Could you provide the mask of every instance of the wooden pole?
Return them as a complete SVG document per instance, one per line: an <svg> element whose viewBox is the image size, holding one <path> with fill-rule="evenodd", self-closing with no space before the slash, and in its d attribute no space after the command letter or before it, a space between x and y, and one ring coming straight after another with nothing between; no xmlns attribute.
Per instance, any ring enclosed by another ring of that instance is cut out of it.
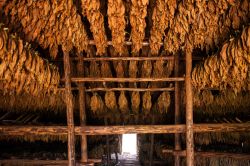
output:
<svg viewBox="0 0 250 166"><path fill-rule="evenodd" d="M193 104L192 85L191 80L192 62L192 53L191 49L187 48L186 53L186 77L185 81L186 95L186 145L187 161L186 165L189 166L194 166L194 147L193 128Z"/></svg>
<svg viewBox="0 0 250 166"><path fill-rule="evenodd" d="M80 120L80 124L81 126L85 126L86 124L86 118L85 101L85 90L84 83L80 83L78 84L79 92L79 102ZM87 148L87 137L86 135L82 135L81 138L81 162L85 162L84 163L88 161ZM77 69L78 71L78 76L83 77L84 77L84 67L83 56L80 56L79 54L80 61L78 61Z"/></svg>
<svg viewBox="0 0 250 166"><path fill-rule="evenodd" d="M143 43L142 41L142 46L149 46L150 43L148 41L144 41ZM125 40L124 45L131 45L134 44L130 41L126 41ZM95 41L94 40L90 40L89 43L89 45L96 45ZM113 45L112 41L108 41L107 44L108 45ZM163 43L160 43L160 45L163 45Z"/></svg>
<svg viewBox="0 0 250 166"><path fill-rule="evenodd" d="M132 91L143 92L148 91L152 92L159 91L174 91L174 88L92 88L88 89L85 89L85 92L89 92L102 91L130 91L134 92ZM76 88L72 88L72 90L79 90L79 88L75 87ZM62 91L66 89L64 88L59 88L59 90L63 90Z"/></svg>
<svg viewBox="0 0 250 166"><path fill-rule="evenodd" d="M105 135L109 134L109 135L132 134L148 134L152 133L157 134L183 133L187 132L186 131L186 126L181 124L177 125L137 125L115 126L75 126L75 135ZM32 135L67 135L67 131L68 131L66 126L13 126L9 126L3 125L5 126L0 126L0 136L7 135L13 136ZM223 123L219 124L193 124L194 132L197 133L220 132L226 133L227 132L250 132L250 123L235 123L231 124L227 123Z"/></svg>
<svg viewBox="0 0 250 166"><path fill-rule="evenodd" d="M175 58L172 56L162 56L160 57L89 57L84 59L84 61L147 61L162 60L172 60Z"/></svg>
<svg viewBox="0 0 250 166"><path fill-rule="evenodd" d="M154 134L151 134L150 140L151 138L150 147L150 161L149 165L152 166L153 164L153 158L154 152L153 154L154 150Z"/></svg>
<svg viewBox="0 0 250 166"><path fill-rule="evenodd" d="M84 78L71 78L71 81L74 82L162 82L169 81L167 82L180 81L184 81L185 79L181 77L177 78L98 78L86 77ZM62 79L63 82L66 79Z"/></svg>
<svg viewBox="0 0 250 166"><path fill-rule="evenodd" d="M149 165L152 166L153 164L153 157L154 153L153 155L154 149L154 134L151 134L150 140L151 138L150 142L151 140L150 145L150 161ZM152 126L154 123L154 115L153 113L152 120Z"/></svg>
<svg viewBox="0 0 250 166"><path fill-rule="evenodd" d="M103 91L133 91L144 92L148 91L151 92L160 91L158 92L163 91L173 91L175 90L174 86L173 88L93 88L85 89L85 92ZM213 88L205 88L200 90L215 90L219 91L219 89ZM65 88L61 87L59 88L57 89L64 92ZM79 88L77 87L73 87L70 89L75 90L79 90Z"/></svg>
<svg viewBox="0 0 250 166"><path fill-rule="evenodd" d="M86 92L101 91L130 91L134 92L132 91L143 92L148 91L152 92L159 91L174 91L174 88L93 88L91 89L87 89Z"/></svg>
<svg viewBox="0 0 250 166"><path fill-rule="evenodd" d="M106 143L107 157L107 166L111 165L110 164L110 158L111 160L110 155L110 148L109 139L109 135L106 135ZM104 123L105 121L105 126L108 126L108 120L106 116L105 115Z"/></svg>
<svg viewBox="0 0 250 166"><path fill-rule="evenodd" d="M84 58L84 61L146 61L163 60L173 60L174 58L174 56L164 56L158 57L160 56L154 57L143 57L139 56L141 57L88 57ZM200 61L205 59L201 57L196 56L198 57L193 57L193 60ZM71 57L71 60L76 61L80 60L79 57ZM58 61L62 61L62 59L58 58L60 59L50 60L53 62ZM183 58L180 58L180 60L185 60L184 56Z"/></svg>
<svg viewBox="0 0 250 166"><path fill-rule="evenodd" d="M180 104L180 89L179 82L175 82L175 124L179 124L181 123ZM177 77L179 76L179 55L177 52L175 55L175 61L174 76ZM175 150L181 150L181 140L180 135L179 133L175 133ZM178 156L174 156L175 164L173 165L177 166L180 166L180 157Z"/></svg>
<svg viewBox="0 0 250 166"><path fill-rule="evenodd" d="M50 166L55 165L53 166L57 165L64 166L68 165L68 160L39 160L33 159L35 160L21 159L7 159L5 160L0 160L0 165L33 165L31 166L37 165L41 166L42 165ZM84 166L90 166L95 164L93 163L100 163L102 162L101 159L88 159L88 163L84 163ZM81 162L78 161L77 164L79 166L83 166Z"/></svg>
<svg viewBox="0 0 250 166"><path fill-rule="evenodd" d="M74 126L73 107L73 98L71 89L71 85L70 66L70 62L69 53L66 51L64 51L64 64L65 82L65 93L66 95L65 100L67 107L67 116L68 134L68 162L69 166L75 166L75 141L74 130Z"/></svg>
<svg viewBox="0 0 250 166"><path fill-rule="evenodd" d="M194 152L195 157L199 156L200 157L216 157L229 158L241 160L250 160L250 154L236 153L219 152L196 152L198 151ZM162 152L165 153L173 153L171 154L176 155L184 157L186 156L186 151L184 150L179 150L179 151L168 149L163 149Z"/></svg>

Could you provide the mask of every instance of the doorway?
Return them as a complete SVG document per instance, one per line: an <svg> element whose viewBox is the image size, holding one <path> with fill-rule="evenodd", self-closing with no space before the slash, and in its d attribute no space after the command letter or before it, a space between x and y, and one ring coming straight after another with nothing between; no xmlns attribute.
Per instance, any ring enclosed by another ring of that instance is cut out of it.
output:
<svg viewBox="0 0 250 166"><path fill-rule="evenodd" d="M137 154L137 134L123 134L122 137L122 154L138 155Z"/></svg>

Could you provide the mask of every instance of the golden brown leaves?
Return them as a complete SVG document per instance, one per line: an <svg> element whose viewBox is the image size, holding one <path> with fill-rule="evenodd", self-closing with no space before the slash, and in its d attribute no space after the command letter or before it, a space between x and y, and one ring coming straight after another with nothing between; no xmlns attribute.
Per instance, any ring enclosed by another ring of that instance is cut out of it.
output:
<svg viewBox="0 0 250 166"><path fill-rule="evenodd" d="M96 54L99 55L103 54L106 52L107 42L107 38L105 33L104 24L104 18L100 11L100 1L98 0L82 0L82 6L83 12L86 12L87 17L91 25L90 29L91 29L97 49L97 50Z"/></svg>
<svg viewBox="0 0 250 166"><path fill-rule="evenodd" d="M145 92L142 97L142 109L145 114L149 114L152 106L151 95L151 93L149 92Z"/></svg>
<svg viewBox="0 0 250 166"><path fill-rule="evenodd" d="M49 48L52 58L56 58L58 51L58 45L62 45L63 50L70 51L74 46L80 51L86 50L88 42L87 36L79 15L77 14L76 7L72 3L74 2L65 0L53 1L46 0L44 1L29 1L28 6L25 1L18 0L16 1L12 1L7 4L4 10L6 15L11 15L11 24L13 25L21 23L25 37L26 41L34 41L40 43L41 47L45 49ZM17 27L20 32L20 27Z"/></svg>
<svg viewBox="0 0 250 166"><path fill-rule="evenodd" d="M129 111L128 101L125 95L125 92L123 91L121 91L118 102L119 104L119 108L123 114L127 114Z"/></svg>
<svg viewBox="0 0 250 166"><path fill-rule="evenodd" d="M142 47L142 43L144 39L145 34L144 30L146 26L146 23L145 18L147 15L147 10L148 0L132 0L132 4L130 14L130 23L132 28L131 33L132 42L133 42L132 48L132 52L138 53Z"/></svg>
<svg viewBox="0 0 250 166"><path fill-rule="evenodd" d="M215 0L217 1L205 1L199 0L195 2L195 4L190 1L185 1L185 3L179 3L176 13L173 18L166 22L169 26L167 30L165 38L164 45L166 51L174 53L180 49L183 49L183 45L189 40L192 48L199 48L204 49L208 52L209 50L213 50L230 37L230 33L232 29L237 31L237 30L241 29L243 25L249 23L249 6L248 8L250 2L245 0L241 1ZM151 35L152 41L151 43L157 43L151 46L152 50L156 53L160 46L156 44L160 42L160 35ZM151 31L154 29L152 27Z"/></svg>
<svg viewBox="0 0 250 166"><path fill-rule="evenodd" d="M176 7L176 0L167 1L167 2L164 0L157 0L156 2L156 6L154 9L152 17L153 22L153 26L150 32L150 44L151 52L153 55L157 55L161 46L161 44L164 34L164 32L169 25L170 20L173 19Z"/></svg>
<svg viewBox="0 0 250 166"><path fill-rule="evenodd" d="M219 88L223 90L229 87L231 87L236 93L244 89L247 89L248 83L247 79L249 71L248 72L250 49L250 44L249 35L247 35L250 31L250 27L246 27L243 31L241 37L237 39L233 39L229 42L224 45L221 50L219 54L216 54L206 59L203 64L201 64L195 67L192 73L192 78L194 86L199 89L207 87L215 88Z"/></svg>
<svg viewBox="0 0 250 166"><path fill-rule="evenodd" d="M163 92L158 98L156 107L157 111L159 111L161 113L166 113L168 112L168 108L169 108L171 102L170 97L170 96L169 92Z"/></svg>
<svg viewBox="0 0 250 166"><path fill-rule="evenodd" d="M120 54L124 53L125 31L126 24L125 19L125 7L122 1L123 0L108 0L108 18L109 28L111 29L112 35L112 42L116 52Z"/></svg>
<svg viewBox="0 0 250 166"><path fill-rule="evenodd" d="M115 93L111 91L109 91L105 93L105 103L108 109L113 110L111 111L116 111L117 109L117 105Z"/></svg>
<svg viewBox="0 0 250 166"><path fill-rule="evenodd" d="M100 96L96 93L95 92L91 98L90 104L91 110L92 110L94 114L98 114L104 112L104 105L103 101Z"/></svg>
<svg viewBox="0 0 250 166"><path fill-rule="evenodd" d="M58 68L50 64L46 61L39 57L38 53L31 49L29 44L27 43L24 45L22 40L15 36L9 34L7 28L5 31L3 27L0 27L0 56L1 60L0 67L0 76L2 80L2 88L8 92L13 91L17 93L25 92L29 94L36 95L40 93L44 93L56 90L59 83L60 79Z"/></svg>
<svg viewBox="0 0 250 166"><path fill-rule="evenodd" d="M140 93L138 92L133 91L131 97L131 108L133 112L138 113L139 113L140 103Z"/></svg>

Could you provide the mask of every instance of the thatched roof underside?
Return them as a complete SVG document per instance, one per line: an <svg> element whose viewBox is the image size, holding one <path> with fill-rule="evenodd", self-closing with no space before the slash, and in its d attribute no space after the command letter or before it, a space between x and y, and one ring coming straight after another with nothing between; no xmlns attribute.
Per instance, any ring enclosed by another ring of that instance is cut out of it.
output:
<svg viewBox="0 0 250 166"><path fill-rule="evenodd" d="M249 22L250 16L250 2L247 0L236 1L226 0L193 1L189 0L182 1L172 0L166 2L163 0L145 0L133 1L112 0L102 1L98 0L92 1L85 0L71 1L59 0L61 1L31 1L15 0L13 1L2 1L0 7L2 14L1 20L9 28L9 32L16 33L25 41L31 42L31 46L44 53L49 53L50 57L56 58L61 55L60 50L67 51L71 51L73 56L77 53L84 51L84 56L92 57L101 56L167 56L188 50L198 50L197 54L212 53L222 47L223 43L233 37L238 35ZM127 114L131 111L136 114L141 113L148 114L155 110L160 113L167 113L170 105L170 98L171 94L167 92L162 93L146 92L124 92L90 93L87 97L87 104L94 114L104 114L108 111L112 111ZM108 62L92 62L85 64L85 77L153 77L157 78L173 76L173 62L171 60L167 62L159 61L144 61L140 62L132 61L128 62L124 61ZM94 83L86 84L87 88L106 87L131 87L136 88L158 87L158 88L172 86L165 83L147 83L121 83L117 84L113 83ZM247 75L248 62L242 62L234 58L233 61L237 61L236 65L230 63L230 66L235 73L239 75L234 81L227 79L227 82L231 81L237 88L230 86L238 91L247 88L239 88L241 79L246 79ZM214 87L214 80L212 76L211 77L213 84L205 86L204 79L201 85L196 82L197 88L209 87ZM149 46L143 47L143 41L149 41ZM128 46L123 43L126 41L131 41L132 45ZM88 46L89 42L94 42L96 46ZM236 66L244 71L236 70L232 65ZM112 41L111 46L107 46L107 41ZM77 75L76 70L73 70L73 75ZM245 29L242 34L248 34ZM204 75L200 72L197 77ZM243 41L248 43L248 39ZM228 43L236 43L232 41ZM247 51L245 47L242 48ZM209 58L213 60L216 58Z"/></svg>
<svg viewBox="0 0 250 166"><path fill-rule="evenodd" d="M97 46L97 53L101 55L105 54L106 40L111 38L115 49L118 53L122 53L124 41L131 39L133 43L131 51L137 53L142 47L142 41L146 38L150 40L150 44L151 52L158 54L160 47L160 42L164 43L164 49L169 52L176 52L184 46L190 44L192 49L198 47L203 49L212 50L229 38L234 33L241 29L249 20L249 0L243 0L239 1L223 0L195 1L187 0L183 1L171 0L166 2L163 0L147 0L131 1L113 0L101 1L97 0L93 1L84 0L78 1L74 4L70 1L61 0L56 2L47 0L45 1L30 1L26 4L24 0L16 0L12 1L6 1L2 3L1 7L5 16L5 20L14 31L22 33L24 37L27 41L37 42L44 49L49 48L52 57L56 57L56 49L61 44L65 49L70 50L74 46L80 51L86 50L89 40L93 39ZM81 17L85 18L83 23Z"/></svg>

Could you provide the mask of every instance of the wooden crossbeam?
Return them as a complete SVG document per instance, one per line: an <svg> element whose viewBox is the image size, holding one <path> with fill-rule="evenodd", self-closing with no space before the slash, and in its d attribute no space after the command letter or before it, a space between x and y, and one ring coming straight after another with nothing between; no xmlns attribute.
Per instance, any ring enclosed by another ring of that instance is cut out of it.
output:
<svg viewBox="0 0 250 166"><path fill-rule="evenodd" d="M197 158L198 156L201 157L206 157L210 158L212 157L231 158L241 160L250 160L250 154L235 153L219 152L199 152L198 151L194 152L194 153ZM162 152L165 153L170 153L174 155L179 156L185 157L186 155L186 150L179 150L163 149Z"/></svg>
<svg viewBox="0 0 250 166"><path fill-rule="evenodd" d="M171 87L167 88L93 88L85 89L85 92L89 92L102 91L130 91L134 92L132 91L142 92L149 91L151 92L160 91L158 92L163 91L174 91L175 88L173 87L169 88ZM73 90L79 90L79 88L78 87L74 87L74 88L71 89ZM59 88L60 91L64 91L66 89L64 88Z"/></svg>
<svg viewBox="0 0 250 166"><path fill-rule="evenodd" d="M174 57L172 56L159 56L157 57L87 57L82 60L87 61L147 61L162 60L174 60Z"/></svg>
<svg viewBox="0 0 250 166"><path fill-rule="evenodd" d="M179 81L183 81L186 80L182 77L170 78L101 78L85 77L83 78L71 78L71 81L74 82L170 82ZM65 79L61 79L61 81L65 81Z"/></svg>
<svg viewBox="0 0 250 166"><path fill-rule="evenodd" d="M36 160L20 159L6 159L4 160L0 160L0 165L21 165L19 164L26 165L33 165L31 166L38 165L57 165L64 166L68 165L68 160ZM101 163L101 159L88 159L88 161L86 162L82 162L78 161L76 162L76 166L93 166L95 162L96 163Z"/></svg>
<svg viewBox="0 0 250 166"><path fill-rule="evenodd" d="M170 55L172 56L165 56L149 57L141 57L143 56L137 57L83 57L82 61L86 61L84 62L91 61L148 61L163 60L165 61L170 60L174 60L174 56ZM192 57L192 60L199 61L203 60L205 58L201 57ZM70 60L77 61L81 60L80 59L79 57L70 57ZM51 60L52 61L63 61L63 59L61 58L57 58L59 59ZM185 57L183 57L179 59L181 60L185 60Z"/></svg>
<svg viewBox="0 0 250 166"><path fill-rule="evenodd" d="M76 135L107 135L128 134L151 134L149 133L158 134L181 133L186 133L186 126L182 124L177 125L139 125L117 126L75 126L74 130ZM0 135L29 135L66 135L68 130L66 126L0 126ZM194 124L193 129L195 133L214 132L250 132L250 123L235 123L231 124L225 123L220 124Z"/></svg>

